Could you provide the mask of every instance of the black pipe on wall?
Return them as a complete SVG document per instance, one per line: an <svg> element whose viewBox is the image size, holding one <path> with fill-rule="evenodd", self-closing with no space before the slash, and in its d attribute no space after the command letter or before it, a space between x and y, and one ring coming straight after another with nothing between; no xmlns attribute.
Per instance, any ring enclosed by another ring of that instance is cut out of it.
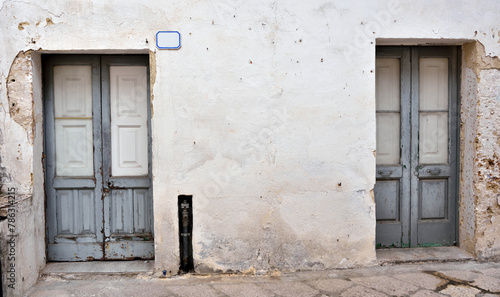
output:
<svg viewBox="0 0 500 297"><path fill-rule="evenodd" d="M192 205L192 195L178 195L178 206L179 228L180 252L181 259L180 268L180 272L183 273L193 272L194 270L192 243L193 218Z"/></svg>

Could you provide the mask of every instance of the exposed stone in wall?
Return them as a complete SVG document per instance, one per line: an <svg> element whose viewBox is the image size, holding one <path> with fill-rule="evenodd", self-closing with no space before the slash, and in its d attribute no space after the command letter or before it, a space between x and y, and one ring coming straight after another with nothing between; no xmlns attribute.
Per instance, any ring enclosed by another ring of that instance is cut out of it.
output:
<svg viewBox="0 0 500 297"><path fill-rule="evenodd" d="M475 213L475 254L480 258L500 258L500 138L499 132L500 122L500 59L496 57L486 57L483 45L478 42L464 44L466 71L471 70L475 73L477 80L476 111L477 115L475 127L476 131L473 185Z"/></svg>
<svg viewBox="0 0 500 297"><path fill-rule="evenodd" d="M26 130L28 143L33 144L33 131L34 127L33 114L33 97L32 72L32 66L31 51L21 51L15 58L8 75L7 80L7 93L10 117Z"/></svg>
<svg viewBox="0 0 500 297"><path fill-rule="evenodd" d="M481 70L479 78L478 95L478 128L476 148L477 148L477 182L475 183L477 195L476 207L477 211L477 243L476 248L479 257L496 257L500 258L500 153L500 139L499 135L500 119L500 69L490 69L486 70Z"/></svg>
<svg viewBox="0 0 500 297"><path fill-rule="evenodd" d="M150 76L150 84L151 110L151 117L153 117L154 113L153 105L154 95L153 89L156 79L156 53L150 50L149 53Z"/></svg>
<svg viewBox="0 0 500 297"><path fill-rule="evenodd" d="M476 175L475 165L476 153L475 149L477 128L477 76L471 69L463 65L462 70L461 103L460 128L460 181L459 218L460 216L459 229L459 246L463 249L473 254L475 253L475 236L476 226L475 203L474 198L476 194L474 183L473 181Z"/></svg>

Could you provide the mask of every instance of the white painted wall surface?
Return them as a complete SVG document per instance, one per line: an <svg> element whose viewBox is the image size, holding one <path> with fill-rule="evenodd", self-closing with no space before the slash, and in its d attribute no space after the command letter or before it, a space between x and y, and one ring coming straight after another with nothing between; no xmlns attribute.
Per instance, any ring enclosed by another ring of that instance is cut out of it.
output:
<svg viewBox="0 0 500 297"><path fill-rule="evenodd" d="M16 119L9 114L11 103L7 97L7 78L13 60L20 51L98 53L152 51L153 158L156 258L156 269L176 272L178 268L177 199L178 194L192 194L194 207L194 256L198 271L266 271L270 269L316 269L370 265L375 262L375 208L372 191L375 180L375 44L418 44L433 43L460 44L470 39L482 42L487 56L499 56L500 7L496 1L355 1L216 1L30 1L0 1L0 136L1 170L9 175L2 182L18 188L20 192L43 199L43 185L31 182L30 174L41 160L33 157L34 145L28 141L30 119ZM155 33L174 29L182 34L182 47L178 50L159 50L155 48ZM43 114L36 112L34 122L39 125Z"/></svg>

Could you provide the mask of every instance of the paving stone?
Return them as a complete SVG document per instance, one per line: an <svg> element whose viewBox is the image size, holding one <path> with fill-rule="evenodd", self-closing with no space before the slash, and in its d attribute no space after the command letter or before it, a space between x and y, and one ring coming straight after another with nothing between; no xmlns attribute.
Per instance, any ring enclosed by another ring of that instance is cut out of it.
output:
<svg viewBox="0 0 500 297"><path fill-rule="evenodd" d="M353 285L354 284L350 281L345 280L341 279L323 279L321 280L309 281L308 284L322 291L329 292L334 292L334 293L343 291L344 290Z"/></svg>
<svg viewBox="0 0 500 297"><path fill-rule="evenodd" d="M471 271L465 271L461 270L463 271L439 271L439 273L441 273L447 276L452 278L457 279L468 282L472 282L473 281L481 275L480 273Z"/></svg>
<svg viewBox="0 0 500 297"><path fill-rule="evenodd" d="M472 284L488 291L498 293L500 294L500 280L489 276L482 275L475 279L475 280Z"/></svg>
<svg viewBox="0 0 500 297"><path fill-rule="evenodd" d="M270 297L275 295L271 292L265 290L254 284L229 284L225 285L213 285L214 288L230 296L247 297L264 297L268 296Z"/></svg>
<svg viewBox="0 0 500 297"><path fill-rule="evenodd" d="M393 276L395 277L395 278L406 282L416 286L431 290L435 290L443 281L443 280L431 275L423 273L411 273L409 274L401 274Z"/></svg>
<svg viewBox="0 0 500 297"><path fill-rule="evenodd" d="M419 288L411 284L402 281L397 279L386 276L375 276L371 277L362 277L350 279L355 283L369 287L392 296L405 296L409 294L418 290Z"/></svg>
<svg viewBox="0 0 500 297"><path fill-rule="evenodd" d="M279 295L284 297L291 296L301 296L305 297L309 296L311 297L317 295L319 291L301 282L274 282L270 283L265 283L260 286Z"/></svg>
<svg viewBox="0 0 500 297"><path fill-rule="evenodd" d="M496 268L488 268L486 269L482 269L481 272L484 275L486 275L497 278L500 278L500 269Z"/></svg>
<svg viewBox="0 0 500 297"><path fill-rule="evenodd" d="M445 289L439 292L455 297L475 297L477 293L478 295L481 291L475 288L473 288L465 286L458 286L450 285Z"/></svg>
<svg viewBox="0 0 500 297"><path fill-rule="evenodd" d="M198 296L217 297L288 296L332 297L337 296L360 296L364 297L395 296L435 297L440 296L470 296L483 297L500 296L500 294L494 294L500 290L500 263L469 263L441 263L380 266L342 270L288 273L284 276L274 278L256 276L222 277L216 274L208 276L187 275L163 279L154 277L135 279L129 277L111 276L97 277L93 275L78 279L49 277L40 280L27 296L41 297L106 296L158 296L185 297ZM455 279L464 283L445 282L446 278ZM438 271L435 276L424 271ZM445 287L440 293L434 290Z"/></svg>
<svg viewBox="0 0 500 297"><path fill-rule="evenodd" d="M197 285L195 286L167 286L168 290L179 296L196 296L213 297L217 297L224 296L224 294L220 292L219 292L213 288L206 285Z"/></svg>
<svg viewBox="0 0 500 297"><path fill-rule="evenodd" d="M70 297L72 294L64 290L39 290L30 295L32 297L52 297L57 296L66 297Z"/></svg>
<svg viewBox="0 0 500 297"><path fill-rule="evenodd" d="M438 297L447 296L443 294L442 294L429 290L422 290L417 292L410 296L413 297Z"/></svg>
<svg viewBox="0 0 500 297"><path fill-rule="evenodd" d="M340 296L343 297L368 297L366 296L375 297L386 297L386 295L382 293L375 291L375 290L360 286L355 286L350 288L343 292Z"/></svg>

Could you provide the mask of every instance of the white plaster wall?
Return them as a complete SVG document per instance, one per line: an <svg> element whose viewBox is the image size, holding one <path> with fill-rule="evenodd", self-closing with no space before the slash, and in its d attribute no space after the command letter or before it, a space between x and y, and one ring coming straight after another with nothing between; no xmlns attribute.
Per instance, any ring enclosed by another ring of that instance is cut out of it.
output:
<svg viewBox="0 0 500 297"><path fill-rule="evenodd" d="M5 84L14 57L21 51L27 50L80 52L90 50L97 52L151 50L156 62L156 74L153 89L153 159L155 214L156 268L174 273L178 270L177 194L193 194L194 208L194 257L200 271L224 270L263 271L270 269L315 269L373 264L375 257L375 209L372 193L375 177L375 115L374 68L376 40L397 39L404 43L440 42L478 39L485 47L486 55L498 55L500 51L498 32L499 7L495 1L308 1L92 1L0 1L0 87L1 97L0 122L3 139L0 148L3 166L12 176L12 183L27 193L31 191L28 174L34 166L33 147L25 144L27 132L9 116ZM156 50L153 37L160 30L178 30L182 36L182 48L178 50ZM16 162L12 147L22 144L23 162Z"/></svg>

